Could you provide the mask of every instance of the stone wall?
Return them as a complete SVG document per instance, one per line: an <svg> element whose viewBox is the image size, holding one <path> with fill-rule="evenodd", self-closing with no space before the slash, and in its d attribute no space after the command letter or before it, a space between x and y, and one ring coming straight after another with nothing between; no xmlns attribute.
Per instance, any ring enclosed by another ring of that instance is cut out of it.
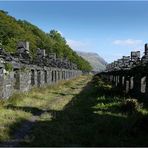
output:
<svg viewBox="0 0 148 148"><path fill-rule="evenodd" d="M9 98L12 94L14 90L14 86L13 88L14 84L14 72L10 72L9 74L5 74L0 76L0 80L1 90L0 89L1 93L0 91L1 98Z"/></svg>
<svg viewBox="0 0 148 148"><path fill-rule="evenodd" d="M33 58L30 57L29 50L29 42L20 42L18 44L16 53L11 54L6 52L5 51L4 49L0 48L0 98L8 98L15 92L24 92L28 91L33 87L43 87L49 85L51 85L57 83L62 80L68 80L76 77L82 74L82 71L78 70L76 64L69 61L66 57L62 58L56 57L56 53L50 53L46 54L44 49L42 49L38 48L37 51L36 56Z"/></svg>
<svg viewBox="0 0 148 148"><path fill-rule="evenodd" d="M29 68L26 70L22 71L21 68L16 70L14 70L6 74L7 73L2 72L0 75L0 98L8 98L15 92L24 92L28 91L33 87L42 87L53 84L57 83L62 80L68 80L76 77L81 75L82 73L81 71L77 70L71 70L55 68L50 68L46 67L42 68L36 67L36 69L34 65L34 68Z"/></svg>
<svg viewBox="0 0 148 148"><path fill-rule="evenodd" d="M141 59L140 56L140 51L135 52L131 52L131 57L126 58L120 59L112 63L107 65L107 70L99 74L104 79L112 83L113 86L124 91L127 94L134 97L139 98L143 98L147 99L148 97L148 46L147 46L148 44L145 44L145 50L144 54Z"/></svg>

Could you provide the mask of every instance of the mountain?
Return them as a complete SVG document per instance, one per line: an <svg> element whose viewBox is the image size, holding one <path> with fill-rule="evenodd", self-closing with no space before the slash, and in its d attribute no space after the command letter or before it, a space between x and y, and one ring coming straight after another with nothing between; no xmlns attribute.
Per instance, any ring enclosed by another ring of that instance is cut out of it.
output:
<svg viewBox="0 0 148 148"><path fill-rule="evenodd" d="M96 53L90 52L84 52L76 51L78 55L82 57L83 58L88 61L93 68L93 71L97 71L100 72L104 70L106 66L105 66L107 63L105 60Z"/></svg>

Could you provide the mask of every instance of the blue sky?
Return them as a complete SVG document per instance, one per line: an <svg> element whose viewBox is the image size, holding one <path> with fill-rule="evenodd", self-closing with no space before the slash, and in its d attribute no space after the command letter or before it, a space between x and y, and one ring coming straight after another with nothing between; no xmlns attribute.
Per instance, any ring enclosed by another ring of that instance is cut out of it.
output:
<svg viewBox="0 0 148 148"><path fill-rule="evenodd" d="M139 2L137 1L111 1L64 1L31 1L0 1L0 9L10 12L8 13L18 19L26 20L34 24L46 32L48 32L52 29L55 29L62 33L62 34L66 39L68 43L73 49L82 51L91 52L96 52L101 56L108 62L115 60L122 57L124 55L129 55L132 50L138 50L142 51L142 56L144 51L144 43L148 42L148 1Z"/></svg>

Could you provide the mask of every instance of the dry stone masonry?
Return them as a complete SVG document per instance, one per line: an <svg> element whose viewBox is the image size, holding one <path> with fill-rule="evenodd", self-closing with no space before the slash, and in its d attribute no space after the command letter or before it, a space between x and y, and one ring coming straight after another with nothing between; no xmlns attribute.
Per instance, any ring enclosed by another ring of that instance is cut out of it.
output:
<svg viewBox="0 0 148 148"><path fill-rule="evenodd" d="M145 44L145 50L144 54L140 59L140 51L133 51L131 52L131 56L124 56L120 59L111 63L106 66L106 70L104 72L100 73L101 76L108 81L112 82L112 83L114 86L119 88L125 92L125 93L135 97L148 98L148 44Z"/></svg>
<svg viewBox="0 0 148 148"><path fill-rule="evenodd" d="M62 80L67 80L78 76L82 74L82 72L81 71L77 69L77 65L69 61L65 58L64 59L60 58L57 58L55 53L46 54L45 49L41 49L39 48L38 47L36 56L33 59L30 55L29 50L29 42L19 42L17 46L17 52L12 54L5 52L4 48L0 48L0 98L8 98L15 92L24 92L28 91L33 87L41 87L54 84Z"/></svg>

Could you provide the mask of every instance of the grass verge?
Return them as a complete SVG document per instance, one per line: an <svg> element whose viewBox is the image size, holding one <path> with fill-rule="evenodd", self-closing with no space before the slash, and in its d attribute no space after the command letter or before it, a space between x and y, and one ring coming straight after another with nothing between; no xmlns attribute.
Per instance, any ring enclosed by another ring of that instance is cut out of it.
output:
<svg viewBox="0 0 148 148"><path fill-rule="evenodd" d="M98 77L96 75L92 80L92 76L82 76L76 79L62 83L52 87L42 88L41 89L37 88L34 89L28 93L24 94L17 94L13 96L10 100L4 102L2 101L0 106L0 110L3 114L0 114L0 123L2 127L4 127L0 138L1 141L13 138L13 133L15 129L19 127L23 120L27 120L29 123L29 117L38 116L32 127L31 132L21 144L21 146L148 146L148 130L147 126L148 120L148 109L143 107L134 107L134 113L131 108L129 114L127 108L126 113L123 109L123 103L126 108L126 98L120 93L116 90L112 88L112 86L104 82ZM138 106L138 102L136 102L136 106Z"/></svg>

